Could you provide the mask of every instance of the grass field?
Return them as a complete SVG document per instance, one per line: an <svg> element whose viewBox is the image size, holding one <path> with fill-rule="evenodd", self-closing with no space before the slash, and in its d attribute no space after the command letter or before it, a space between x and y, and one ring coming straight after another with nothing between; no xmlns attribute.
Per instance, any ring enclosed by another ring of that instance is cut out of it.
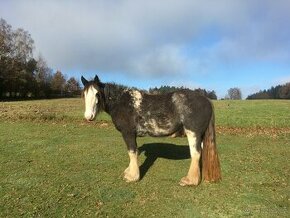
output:
<svg viewBox="0 0 290 218"><path fill-rule="evenodd" d="M138 139L140 151L139 161L142 178L138 183L128 184L122 180L122 174L128 163L127 152L121 136L114 128L107 114L101 114L96 122L88 123L83 120L83 103L81 99L53 100L10 102L0 103L0 217L111 217L290 217L290 101L214 101L216 111L217 139L222 168L223 181L213 184L202 182L198 187L179 187L178 182L187 172L190 162L186 138L154 138L146 137Z"/></svg>

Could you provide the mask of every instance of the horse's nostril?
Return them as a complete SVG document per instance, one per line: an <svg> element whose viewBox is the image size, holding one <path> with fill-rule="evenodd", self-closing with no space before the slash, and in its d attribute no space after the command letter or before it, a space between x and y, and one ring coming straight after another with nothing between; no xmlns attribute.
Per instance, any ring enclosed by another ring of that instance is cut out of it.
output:
<svg viewBox="0 0 290 218"><path fill-rule="evenodd" d="M91 121L93 117L93 114L85 114L85 118L87 121Z"/></svg>
<svg viewBox="0 0 290 218"><path fill-rule="evenodd" d="M85 117L87 121L93 121L95 116L93 115L95 114L89 114L91 115L86 115Z"/></svg>

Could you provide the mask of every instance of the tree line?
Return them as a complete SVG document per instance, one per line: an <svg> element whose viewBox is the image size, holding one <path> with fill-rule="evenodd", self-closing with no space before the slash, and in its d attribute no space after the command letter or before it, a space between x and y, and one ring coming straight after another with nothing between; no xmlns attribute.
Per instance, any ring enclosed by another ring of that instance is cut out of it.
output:
<svg viewBox="0 0 290 218"><path fill-rule="evenodd" d="M181 86L182 87L168 86L162 86L158 88L157 87L149 89L149 93L154 94L161 94L175 91L183 89L185 89L189 90L188 88ZM210 91L203 89L202 89L198 88L200 89L195 89L194 91L199 93L211 99L216 100L217 98L217 96L214 90Z"/></svg>
<svg viewBox="0 0 290 218"><path fill-rule="evenodd" d="M248 96L247 99L251 100L256 99L290 99L290 83L287 83L283 85L279 85L266 90L262 90L258 92Z"/></svg>
<svg viewBox="0 0 290 218"><path fill-rule="evenodd" d="M1 18L0 21L0 99L7 98L42 98L65 97L79 95L81 89L78 81L73 76L67 80L61 71L52 72L54 71L46 65L48 64L40 54L37 58L33 58L34 45L34 41L28 31L21 28L14 30L11 25Z"/></svg>

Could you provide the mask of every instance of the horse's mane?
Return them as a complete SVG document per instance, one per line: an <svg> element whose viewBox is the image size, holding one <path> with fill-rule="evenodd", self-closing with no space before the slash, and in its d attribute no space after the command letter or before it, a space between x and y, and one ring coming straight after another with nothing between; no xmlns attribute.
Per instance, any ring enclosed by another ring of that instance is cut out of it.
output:
<svg viewBox="0 0 290 218"><path fill-rule="evenodd" d="M118 100L125 92L133 90L136 90L140 92L144 92L134 87L131 87L118 84L114 83L105 83L104 86L104 94L106 99L109 98L116 100Z"/></svg>

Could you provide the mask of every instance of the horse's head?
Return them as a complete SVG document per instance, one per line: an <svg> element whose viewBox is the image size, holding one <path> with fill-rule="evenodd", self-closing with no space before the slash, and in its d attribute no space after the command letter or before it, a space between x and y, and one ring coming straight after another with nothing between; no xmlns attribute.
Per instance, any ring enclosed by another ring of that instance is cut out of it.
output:
<svg viewBox="0 0 290 218"><path fill-rule="evenodd" d="M102 101L101 96L101 89L103 88L104 84L101 83L97 75L96 75L93 81L87 81L82 75L81 80L84 86L84 92L83 90L85 102L85 111L84 115L86 119L86 120L90 121L94 120L97 114L100 110L100 101Z"/></svg>

